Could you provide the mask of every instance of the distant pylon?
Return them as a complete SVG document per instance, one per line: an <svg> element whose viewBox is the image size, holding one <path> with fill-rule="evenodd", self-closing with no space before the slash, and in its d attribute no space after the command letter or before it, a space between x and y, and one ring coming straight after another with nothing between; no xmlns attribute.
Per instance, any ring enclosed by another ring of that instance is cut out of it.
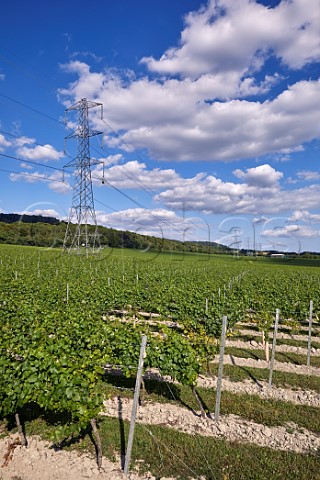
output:
<svg viewBox="0 0 320 480"><path fill-rule="evenodd" d="M78 110L78 128L64 139L77 138L77 154L76 158L70 161L64 168L75 167L75 174L72 203L63 245L64 251L80 253L85 252L87 256L89 252L93 252L100 248L100 243L95 212L92 185L91 170L91 166L101 163L90 158L90 150L89 141L90 137L101 134L102 132L89 130L89 109L100 106L102 119L102 104L89 101L83 98L74 105L66 109L66 113L73 110Z"/></svg>

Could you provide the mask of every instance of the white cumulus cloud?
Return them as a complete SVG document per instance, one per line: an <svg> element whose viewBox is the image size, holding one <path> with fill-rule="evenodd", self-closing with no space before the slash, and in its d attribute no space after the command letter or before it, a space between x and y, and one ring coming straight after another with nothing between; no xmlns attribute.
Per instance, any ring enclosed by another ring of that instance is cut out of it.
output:
<svg viewBox="0 0 320 480"><path fill-rule="evenodd" d="M267 214L287 213L296 210L311 210L319 208L320 185L311 185L303 188L286 190L281 187L278 181L282 176L282 172L277 172L271 166L263 168L261 173L258 167L238 172L238 176L243 177L243 183L226 182L211 175L196 179L181 179L175 187L167 189L156 195L154 199L161 202L174 211L184 208L204 213L221 214L250 214L261 217Z"/></svg>
<svg viewBox="0 0 320 480"><path fill-rule="evenodd" d="M96 127L106 132L106 143L113 147L118 147L124 150L147 149L151 157L161 160L184 161L200 160L215 161L257 157L266 154L287 154L302 149L302 144L319 137L320 111L318 107L320 100L320 81L315 80L301 81L289 86L272 100L257 102L240 99L227 99L236 93L234 87L235 83L222 75L218 83L216 78L202 77L194 81L187 79L180 80L170 79L163 81L130 78L125 80L116 74L111 75L108 71L99 74L91 73L87 66L77 70L80 78L59 94L70 101L86 96L88 89L93 89L91 97L104 104L104 114L113 128L114 132L110 132L106 124L100 121L98 117L92 117ZM206 101L207 99L219 97L225 101Z"/></svg>
<svg viewBox="0 0 320 480"><path fill-rule="evenodd" d="M316 223L320 222L320 214L315 214L310 212L306 210L295 210L290 217L289 220L293 222L300 221L304 223Z"/></svg>
<svg viewBox="0 0 320 480"><path fill-rule="evenodd" d="M283 175L283 173L275 170L274 168L267 164L256 167L247 169L248 170L244 171L237 169L233 172L238 178L242 179L249 185L265 188L266 187L270 187L276 185Z"/></svg>
<svg viewBox="0 0 320 480"><path fill-rule="evenodd" d="M25 136L21 136L21 137L15 139L15 144L17 147L21 147L25 145L28 145L36 143L36 139L34 138L29 137Z"/></svg>
<svg viewBox="0 0 320 480"><path fill-rule="evenodd" d="M104 178L107 185L110 183L114 186L120 189L137 189L142 190L155 191L170 187L171 186L175 186L181 177L172 169L164 169L156 168L149 170L144 163L133 160L121 165L115 165L105 169ZM102 169L102 165L98 165L91 175L94 183L99 186L102 185L101 181L103 177Z"/></svg>
<svg viewBox="0 0 320 480"><path fill-rule="evenodd" d="M4 150L12 145L12 143L6 139L4 135L0 134L0 152L4 151Z"/></svg>
<svg viewBox="0 0 320 480"><path fill-rule="evenodd" d="M29 210L21 212L17 212L21 215L40 215L46 217L53 217L59 219L61 218L61 216L56 210L52 209L35 209L33 210Z"/></svg>
<svg viewBox="0 0 320 480"><path fill-rule="evenodd" d="M297 176L298 178L305 181L315 181L320 180L320 173L317 171L302 170L304 171L298 171Z"/></svg>
<svg viewBox="0 0 320 480"><path fill-rule="evenodd" d="M102 211L96 211L97 222L102 225L120 230L125 230L132 231L139 234L168 238L174 238L183 241L194 239L199 227L204 230L203 226L198 218L183 218L172 211L161 208L155 209L133 208L108 214Z"/></svg>
<svg viewBox="0 0 320 480"><path fill-rule="evenodd" d="M310 238L320 237L319 231L306 227L295 224L285 226L273 229L268 229L264 230L259 234L263 237L271 237L276 238L287 237Z"/></svg>
<svg viewBox="0 0 320 480"><path fill-rule="evenodd" d="M35 161L41 161L60 160L64 155L64 153L57 151L50 143L45 145L36 145L35 147L31 148L24 146L19 147L17 150L17 154L23 158Z"/></svg>
<svg viewBox="0 0 320 480"><path fill-rule="evenodd" d="M261 68L268 57L273 54L279 58L285 64L291 68L301 68L306 64L320 59L320 40L319 36L320 14L319 4L317 0L302 0L282 1L278 6L271 8L251 0L211 0L206 7L202 7L199 11L189 13L185 18L186 27L182 32L179 46L169 48L158 61L152 57L146 57L141 60L151 71L171 75L178 74L189 77L196 77L207 73L228 72L237 72L239 77L250 70L256 70Z"/></svg>
<svg viewBox="0 0 320 480"><path fill-rule="evenodd" d="M13 182L23 181L27 183L47 183L48 187L55 192L63 194L68 193L72 190L72 188L68 181L70 174L66 173L64 175L64 181L63 178L62 172L54 172L53 174L49 174L37 171L33 172L24 171L19 173L10 173L9 179Z"/></svg>

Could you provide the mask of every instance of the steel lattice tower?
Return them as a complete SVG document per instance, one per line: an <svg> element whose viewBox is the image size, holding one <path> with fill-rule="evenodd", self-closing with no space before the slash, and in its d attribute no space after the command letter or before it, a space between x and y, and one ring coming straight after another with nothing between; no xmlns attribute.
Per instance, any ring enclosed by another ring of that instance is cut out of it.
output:
<svg viewBox="0 0 320 480"><path fill-rule="evenodd" d="M101 119L102 117L102 104L89 101L83 98L74 105L66 109L66 113L73 110L78 110L78 128L64 139L77 138L77 156L63 168L74 167L75 171L72 204L70 212L64 240L63 248L69 252L75 251L80 254L83 250L87 254L94 251L100 247L93 196L91 172L91 167L101 162L95 161L90 158L90 148L89 141L90 137L103 133L89 129L89 108L101 107Z"/></svg>

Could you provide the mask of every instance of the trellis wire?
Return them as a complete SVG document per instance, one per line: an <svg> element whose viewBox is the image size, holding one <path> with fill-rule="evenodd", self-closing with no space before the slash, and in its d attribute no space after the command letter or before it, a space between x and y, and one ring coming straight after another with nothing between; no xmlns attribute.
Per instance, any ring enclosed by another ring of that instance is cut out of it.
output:
<svg viewBox="0 0 320 480"><path fill-rule="evenodd" d="M160 370L160 380L164 382L172 396L173 400L177 402L177 399L175 395L165 377ZM207 458L203 453L201 448L200 447L200 452L206 463L208 467L208 469L210 469L213 475L213 471L209 463ZM197 436L194 437L197 442L198 442ZM186 465L181 459L179 459L182 463ZM189 469L191 468L189 467L188 467Z"/></svg>
<svg viewBox="0 0 320 480"><path fill-rule="evenodd" d="M194 470L193 471L189 465L188 465L171 450L170 450L168 446L167 446L153 435L153 433L143 424L141 424L141 427L145 429L150 435L157 444L163 446L170 454L170 455L174 457L182 464L193 474L197 476L197 474Z"/></svg>

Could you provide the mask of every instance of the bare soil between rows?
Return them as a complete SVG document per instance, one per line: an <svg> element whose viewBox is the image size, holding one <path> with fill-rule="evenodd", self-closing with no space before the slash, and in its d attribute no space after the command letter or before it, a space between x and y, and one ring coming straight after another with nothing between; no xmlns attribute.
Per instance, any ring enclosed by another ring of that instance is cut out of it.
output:
<svg viewBox="0 0 320 480"><path fill-rule="evenodd" d="M221 415L218 423L209 417L201 417L199 412L193 412L173 404L147 403L138 410L137 422L148 429L148 425L158 425L174 429L188 434L215 437L237 442L254 444L263 447L268 447L279 450L316 454L320 453L320 435L316 434L291 423L284 426L270 427L247 420L235 415ZM122 471L120 457L114 463L104 457L102 469L98 470L95 458L88 453L79 453L74 451L54 450L51 444L36 437L28 437L28 449L15 444L12 449L12 457L8 456L8 465L4 466L6 455L18 437L13 435L0 440L0 480L84 480L90 478L94 480L122 480L126 478L133 480L155 480L151 473L141 474L134 472L125 477ZM269 388L267 382L247 380L240 382L233 382L224 377L222 384L223 390L241 394L257 395L261 397L315 407L320 407L320 394L312 391L275 387ZM132 408L132 399L115 397L105 402L105 410L101 414L124 420L130 420ZM320 368L310 367L275 361L274 370L299 374L320 376ZM265 369L269 368L269 363L264 360L245 359L225 354L224 363ZM216 388L216 378L199 376L197 385L208 388ZM306 349L300 347L280 346L276 350L300 353L306 353ZM229 345L252 348L247 342L227 340ZM295 338L291 335L282 334L281 338ZM300 334L296 339L304 339ZM218 355L213 362L218 362Z"/></svg>
<svg viewBox="0 0 320 480"><path fill-rule="evenodd" d="M257 395L262 398L277 400L293 403L299 405L305 405L315 407L320 407L320 394L314 391L299 389L295 390L287 388L274 387L270 388L267 382L258 380L256 383L249 379L242 382L234 382L227 379L223 379L222 384L222 390L228 391L239 394ZM207 388L216 388L217 378L211 378L200 375L196 385Z"/></svg>
<svg viewBox="0 0 320 480"><path fill-rule="evenodd" d="M274 370L291 373L295 373L301 375L307 375L320 376L320 368L312 366L309 367L305 365L297 365L292 363L286 362L281 362L274 360ZM224 355L224 364L265 369L269 369L269 362L265 360L238 357L231 355ZM219 363L219 357L220 356L216 355L212 363Z"/></svg>
<svg viewBox="0 0 320 480"><path fill-rule="evenodd" d="M121 470L121 461L112 462L103 456L102 468L98 470L95 458L89 454L80 454L74 451L54 450L49 442L41 440L39 437L35 436L28 437L28 448L18 445L12 452L12 457L9 461L7 466L3 466L4 458L8 450L9 443L13 444L18 437L13 435L4 439L0 439L0 480L84 480L88 479L95 480L157 480L150 473L142 474L131 472L127 478ZM173 478L164 478L161 480L174 480Z"/></svg>
<svg viewBox="0 0 320 480"><path fill-rule="evenodd" d="M231 347L246 349L255 349L259 348L263 349L263 344L255 341L248 342L239 340L226 339L226 346ZM276 345L276 352L294 353L307 356L308 349L300 346L285 345ZM312 347L312 353L317 356L320 354L320 349Z"/></svg>
<svg viewBox="0 0 320 480"><path fill-rule="evenodd" d="M155 425L166 426L188 434L218 437L223 437L230 441L238 441L250 443L258 445L262 447L268 447L280 450L288 450L301 453L317 453L320 449L320 435L315 434L292 423L285 426L270 427L248 420L242 418L236 415L221 415L218 422L209 417L201 417L198 411L196 415L191 411L173 404L151 403L147 403L139 409L137 416L137 422L146 425ZM113 417L120 417L124 420L130 420L133 400L132 399L115 397L104 402L105 412L101 414Z"/></svg>

